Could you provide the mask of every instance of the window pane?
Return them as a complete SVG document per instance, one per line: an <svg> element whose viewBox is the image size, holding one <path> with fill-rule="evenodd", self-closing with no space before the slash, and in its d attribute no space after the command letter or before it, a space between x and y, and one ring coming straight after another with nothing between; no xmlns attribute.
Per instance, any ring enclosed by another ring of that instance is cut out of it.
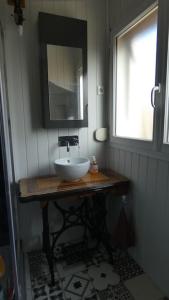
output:
<svg viewBox="0 0 169 300"><path fill-rule="evenodd" d="M151 90L155 83L156 48L157 32L157 8L148 14L128 30L117 37L117 44L116 49L117 53L116 60L116 121L115 135L125 137L148 140L152 140L153 132L153 109L151 105Z"/></svg>

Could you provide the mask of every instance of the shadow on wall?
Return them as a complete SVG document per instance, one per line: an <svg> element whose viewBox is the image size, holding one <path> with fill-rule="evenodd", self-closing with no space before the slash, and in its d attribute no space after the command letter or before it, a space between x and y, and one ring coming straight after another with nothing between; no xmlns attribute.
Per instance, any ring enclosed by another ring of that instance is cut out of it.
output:
<svg viewBox="0 0 169 300"><path fill-rule="evenodd" d="M34 208L32 211L32 203L28 203L20 205L20 221L22 225L21 232L21 236L23 243L23 249L25 253L29 251L42 249L42 233L43 229L42 224L42 213L39 201L38 203L34 203ZM77 226L79 227L74 227L67 230L61 235L58 241L58 244L72 241L81 239L84 233L84 228ZM50 226L50 233L54 232L62 227L63 223L63 219L61 213L55 209L51 202L49 206ZM58 199L57 201L62 208L66 209L73 207L77 207L82 203L80 199L71 197L68 201L64 199ZM30 213L31 215L31 223L30 220ZM29 230L26 229L29 228Z"/></svg>

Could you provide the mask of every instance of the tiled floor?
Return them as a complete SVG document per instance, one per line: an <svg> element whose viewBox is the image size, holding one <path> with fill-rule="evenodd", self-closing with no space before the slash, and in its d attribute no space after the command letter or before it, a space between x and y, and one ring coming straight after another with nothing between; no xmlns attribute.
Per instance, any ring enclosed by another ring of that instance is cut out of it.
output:
<svg viewBox="0 0 169 300"><path fill-rule="evenodd" d="M108 255L104 249L100 248L92 255L84 256L83 261L79 260L81 256L79 252L82 247L81 247L80 243L69 247L64 246L65 259L55 265L55 277L56 281L55 286L50 286L50 276L45 256L42 252L32 252L28 254L27 267L27 300L108 300L159 300L164 299L162 293L156 288L148 277L133 259L125 252L118 250L118 249L112 252L113 260L113 266L109 262ZM144 293L144 283L146 286L147 299ZM141 292L143 296L140 296Z"/></svg>

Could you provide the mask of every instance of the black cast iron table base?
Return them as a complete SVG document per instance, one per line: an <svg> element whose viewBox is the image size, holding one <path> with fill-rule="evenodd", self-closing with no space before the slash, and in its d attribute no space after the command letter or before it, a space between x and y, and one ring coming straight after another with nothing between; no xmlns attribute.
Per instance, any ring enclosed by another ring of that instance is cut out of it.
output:
<svg viewBox="0 0 169 300"><path fill-rule="evenodd" d="M44 206L42 206L43 232L43 251L45 252L48 263L51 276L51 284L54 285L55 284L54 271L54 258L55 260L54 250L57 242L60 236L68 229L73 227L80 226L84 228L83 235L83 239L86 245L86 251L88 251L88 237L96 240L98 246L101 242L109 254L110 262L112 262L112 249L110 241L110 236L107 229L106 220L107 213L106 206L106 192L100 192L91 196L91 195L84 196L81 203L77 207L71 206L67 209L60 206L57 201L47 201ZM48 209L49 205L54 205L57 210L61 213L63 220L62 227L57 231L51 234L50 233L49 226ZM49 237L52 236L52 238Z"/></svg>

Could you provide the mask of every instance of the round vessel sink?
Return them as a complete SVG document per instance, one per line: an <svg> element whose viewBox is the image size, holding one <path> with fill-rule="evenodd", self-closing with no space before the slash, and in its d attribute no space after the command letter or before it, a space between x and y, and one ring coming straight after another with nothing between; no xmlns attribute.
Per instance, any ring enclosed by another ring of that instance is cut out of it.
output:
<svg viewBox="0 0 169 300"><path fill-rule="evenodd" d="M74 158L68 157L70 158L64 158L55 160L54 164L56 172L56 173L60 178L64 180L69 181L75 180L80 178L87 174L88 171L90 166L90 163L89 159L85 158Z"/></svg>

